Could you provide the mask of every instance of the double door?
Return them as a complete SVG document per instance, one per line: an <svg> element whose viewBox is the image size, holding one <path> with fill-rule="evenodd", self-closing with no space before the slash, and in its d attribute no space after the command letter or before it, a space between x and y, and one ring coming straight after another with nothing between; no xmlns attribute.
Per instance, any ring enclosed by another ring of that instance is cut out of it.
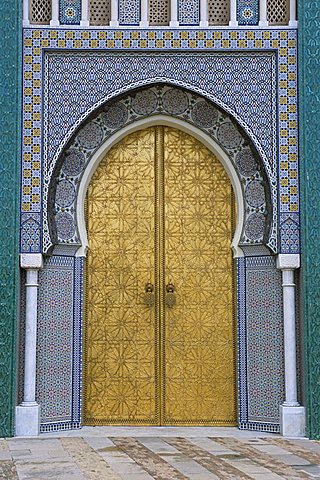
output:
<svg viewBox="0 0 320 480"><path fill-rule="evenodd" d="M232 188L226 172L215 156L195 138L179 130L162 126L156 126L130 134L111 149L100 164L91 181L88 192L87 221L89 248L86 264L84 363L84 423L88 425L229 425L235 423L235 334L233 304L233 280L231 247L232 225Z"/></svg>

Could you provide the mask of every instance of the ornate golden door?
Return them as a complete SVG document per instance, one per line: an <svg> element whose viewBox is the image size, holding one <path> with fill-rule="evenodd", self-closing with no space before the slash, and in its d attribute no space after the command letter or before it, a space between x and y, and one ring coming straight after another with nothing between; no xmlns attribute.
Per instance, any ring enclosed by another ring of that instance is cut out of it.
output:
<svg viewBox="0 0 320 480"><path fill-rule="evenodd" d="M211 152L196 139L176 129L156 126L130 134L110 150L95 172L88 190L88 227L89 249L87 261L84 384L84 423L88 425L118 424L155 425L233 425L236 419L235 394L235 333L233 305L233 280L231 247L232 225L232 188L224 168Z"/></svg>

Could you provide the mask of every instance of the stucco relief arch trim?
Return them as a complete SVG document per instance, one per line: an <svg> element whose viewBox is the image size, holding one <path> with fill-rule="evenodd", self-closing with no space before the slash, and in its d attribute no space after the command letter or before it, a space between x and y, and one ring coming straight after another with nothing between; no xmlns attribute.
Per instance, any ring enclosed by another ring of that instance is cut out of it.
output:
<svg viewBox="0 0 320 480"><path fill-rule="evenodd" d="M217 157L224 167L232 184L237 207L237 218L236 227L231 246L233 251L234 257L240 257L244 255L239 245L244 219L244 211L243 188L236 172L228 157L221 147L208 135L203 132L199 129L179 119L162 115L157 115L150 118L139 120L125 127L106 140L94 154L86 168L81 180L78 192L77 209L77 221L81 245L76 254L78 256L85 256L88 246L88 242L85 218L85 202L87 190L92 177L100 162L111 148L129 134L142 129L158 125L164 125L179 129L188 134L193 136L203 144Z"/></svg>

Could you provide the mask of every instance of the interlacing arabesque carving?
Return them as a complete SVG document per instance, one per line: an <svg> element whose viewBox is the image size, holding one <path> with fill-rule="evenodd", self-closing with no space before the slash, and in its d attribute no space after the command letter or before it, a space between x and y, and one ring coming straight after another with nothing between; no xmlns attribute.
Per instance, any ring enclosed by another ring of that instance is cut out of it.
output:
<svg viewBox="0 0 320 480"><path fill-rule="evenodd" d="M266 243L272 250L276 252L276 229L274 225L270 228L272 214L267 179L253 145L226 113L218 109L215 105L199 96L180 89L163 86L158 86L137 91L105 105L85 125L80 128L69 144L56 168L56 177L52 185L51 200L54 204L55 226L59 243L80 244L76 215L76 207L77 191L83 172L97 149L117 131L129 124L152 115L163 114L179 118L202 130L221 146L230 159L240 178L243 188L243 194L245 201L245 221L240 243L246 245ZM46 245L47 250L51 245Z"/></svg>

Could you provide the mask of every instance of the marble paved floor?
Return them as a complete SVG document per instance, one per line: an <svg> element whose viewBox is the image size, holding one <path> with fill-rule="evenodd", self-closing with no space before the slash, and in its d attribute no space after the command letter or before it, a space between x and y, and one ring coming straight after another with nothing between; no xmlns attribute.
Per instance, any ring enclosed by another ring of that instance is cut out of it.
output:
<svg viewBox="0 0 320 480"><path fill-rule="evenodd" d="M86 427L80 430L50 434L43 434L36 438L17 438L0 440L0 478L11 480L50 480L121 480L177 480L192 479L196 480L237 479L286 480L320 478L320 443L303 439L285 439L279 436L254 432L240 431L234 428L186 428Z"/></svg>

